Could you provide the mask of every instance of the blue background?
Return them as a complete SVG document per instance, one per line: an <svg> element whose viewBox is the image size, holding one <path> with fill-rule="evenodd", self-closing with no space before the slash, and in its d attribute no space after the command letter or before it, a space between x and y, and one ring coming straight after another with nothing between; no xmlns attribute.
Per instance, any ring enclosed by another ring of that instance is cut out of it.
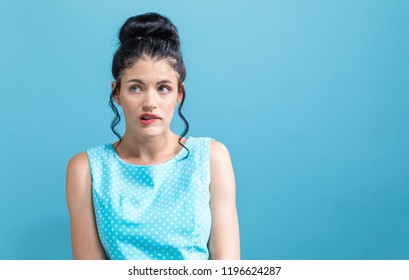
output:
<svg viewBox="0 0 409 280"><path fill-rule="evenodd" d="M326 1L313 0L249 1L96 1L36 1L2 0L0 6L0 73L2 90L0 160L1 184L0 207L0 259L71 259L69 220L65 197L65 172L69 158L90 147L116 141L109 127L113 115L108 103L112 78L110 71L112 57L117 45L117 33L124 20L132 15L153 11L167 15L179 29L188 72L185 114L191 125L190 136L211 136L224 143L230 150L236 174L242 259L409 259L409 2L388 0ZM181 132L183 127L178 119L174 126L176 132Z"/></svg>

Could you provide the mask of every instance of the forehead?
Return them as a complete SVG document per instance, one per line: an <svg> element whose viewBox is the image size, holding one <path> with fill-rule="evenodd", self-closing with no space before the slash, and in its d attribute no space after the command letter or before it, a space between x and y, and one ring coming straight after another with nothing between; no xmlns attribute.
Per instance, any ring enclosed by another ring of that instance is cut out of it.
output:
<svg viewBox="0 0 409 280"><path fill-rule="evenodd" d="M139 79L147 82L151 81L154 82L160 80L164 80L168 79L174 81L178 81L178 74L173 68L168 60L164 59L159 59L159 60L148 58L143 58L137 60L132 66L132 67L127 69L123 72L122 76L125 81L131 79Z"/></svg>

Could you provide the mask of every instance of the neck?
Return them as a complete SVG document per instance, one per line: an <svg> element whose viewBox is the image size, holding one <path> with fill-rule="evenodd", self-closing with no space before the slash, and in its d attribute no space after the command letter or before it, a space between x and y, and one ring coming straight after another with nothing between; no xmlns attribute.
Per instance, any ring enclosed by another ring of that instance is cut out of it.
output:
<svg viewBox="0 0 409 280"><path fill-rule="evenodd" d="M178 142L179 136L170 131L165 134L151 137L147 137L138 135L132 135L126 132L123 137L119 146L117 148L117 141L114 145L116 149L117 154L122 158L131 161L140 162L144 164L151 164L157 162L165 161L175 155L179 152L181 147Z"/></svg>

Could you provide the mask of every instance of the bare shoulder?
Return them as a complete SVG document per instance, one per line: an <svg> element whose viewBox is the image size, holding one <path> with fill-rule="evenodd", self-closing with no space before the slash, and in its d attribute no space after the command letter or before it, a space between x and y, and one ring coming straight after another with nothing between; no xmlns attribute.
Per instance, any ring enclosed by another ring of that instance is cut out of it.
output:
<svg viewBox="0 0 409 280"><path fill-rule="evenodd" d="M211 161L213 162L223 160L230 160L230 156L229 152L227 148L223 143L212 139L211 142L210 147L210 151Z"/></svg>
<svg viewBox="0 0 409 280"><path fill-rule="evenodd" d="M220 190L224 189L225 190L230 189L231 191L235 189L234 177L234 173L230 156L229 151L223 143L213 140L212 139L210 146L210 160L211 180L210 191L214 194Z"/></svg>
<svg viewBox="0 0 409 280"><path fill-rule="evenodd" d="M86 188L90 187L91 180L90 175L90 170L88 160L88 156L86 152L81 152L70 159L68 163L66 175L67 185L66 184L67 189L67 193L72 192L76 192L80 187L83 191Z"/></svg>
<svg viewBox="0 0 409 280"><path fill-rule="evenodd" d="M67 169L71 170L84 169L84 168L89 169L88 158L88 156L86 152L82 152L72 157L69 161Z"/></svg>

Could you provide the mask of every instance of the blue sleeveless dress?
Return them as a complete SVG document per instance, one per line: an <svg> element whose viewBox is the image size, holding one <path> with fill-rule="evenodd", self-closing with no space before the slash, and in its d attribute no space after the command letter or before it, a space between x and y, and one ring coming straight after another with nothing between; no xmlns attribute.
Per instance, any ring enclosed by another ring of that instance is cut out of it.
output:
<svg viewBox="0 0 409 280"><path fill-rule="evenodd" d="M210 234L211 222L209 185L210 181L210 144L211 138L197 138L189 137L185 145L189 150L188 158L182 159L188 154L184 148L172 159L162 164L146 166L136 165L122 161L116 153L112 144L101 145L87 150L92 182L92 195L99 237L108 259L161 260L199 259L204 260L209 259L209 254L207 246Z"/></svg>

